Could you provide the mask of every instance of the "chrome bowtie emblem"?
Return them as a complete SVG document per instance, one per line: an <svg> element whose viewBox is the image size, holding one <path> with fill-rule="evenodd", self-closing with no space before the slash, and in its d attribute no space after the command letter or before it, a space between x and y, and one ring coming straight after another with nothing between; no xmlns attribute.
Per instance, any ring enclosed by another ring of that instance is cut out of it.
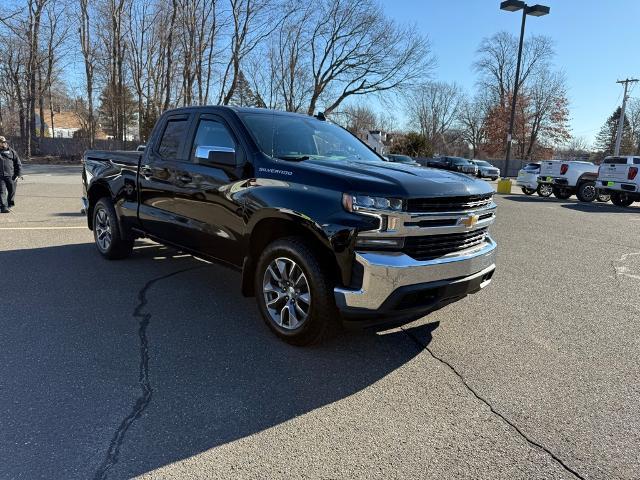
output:
<svg viewBox="0 0 640 480"><path fill-rule="evenodd" d="M466 217L464 217L459 220L459 223L464 225L468 228L470 228L474 226L478 223L479 217L478 215L469 215Z"/></svg>

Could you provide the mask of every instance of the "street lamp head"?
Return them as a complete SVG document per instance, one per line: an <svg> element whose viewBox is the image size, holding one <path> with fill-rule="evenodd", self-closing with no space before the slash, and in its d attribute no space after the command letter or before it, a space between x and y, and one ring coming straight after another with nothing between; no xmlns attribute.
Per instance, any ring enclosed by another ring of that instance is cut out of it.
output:
<svg viewBox="0 0 640 480"><path fill-rule="evenodd" d="M501 1L500 9L512 12L520 10L526 7L526 5L524 1L518 0L506 0L502 2Z"/></svg>
<svg viewBox="0 0 640 480"><path fill-rule="evenodd" d="M538 17L543 16L549 14L550 10L550 7L538 4L537 4L527 8L527 15L529 15Z"/></svg>

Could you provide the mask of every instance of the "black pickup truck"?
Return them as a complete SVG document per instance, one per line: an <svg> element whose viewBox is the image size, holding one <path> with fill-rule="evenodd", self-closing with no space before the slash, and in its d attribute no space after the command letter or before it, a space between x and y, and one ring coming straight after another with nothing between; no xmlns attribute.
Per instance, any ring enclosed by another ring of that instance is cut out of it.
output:
<svg viewBox="0 0 640 480"><path fill-rule="evenodd" d="M496 215L490 186L463 174L387 162L350 133L323 118L268 110L230 107L194 107L168 111L159 119L143 152L86 151L83 158L83 206L99 252L108 259L126 258L132 251L135 238L146 237L240 270L242 294L255 297L265 322L278 336L293 344L306 344L320 340L342 322L366 325L381 321L401 321L433 310L481 289L489 283L495 268L495 244L487 232Z"/></svg>

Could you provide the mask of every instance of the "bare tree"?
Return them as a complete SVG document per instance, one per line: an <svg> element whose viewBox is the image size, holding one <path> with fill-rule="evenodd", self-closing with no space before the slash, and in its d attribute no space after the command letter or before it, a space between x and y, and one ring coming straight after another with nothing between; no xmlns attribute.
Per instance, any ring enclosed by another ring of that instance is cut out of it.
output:
<svg viewBox="0 0 640 480"><path fill-rule="evenodd" d="M313 86L307 112L313 115L321 99L325 105L324 113L331 113L349 96L364 95L409 87L427 78L434 66L434 61L428 40L412 28L399 26L384 15L379 4L372 0L320 0L316 5L314 19L310 26L311 37L310 42L311 57L309 62L313 77Z"/></svg>
<svg viewBox="0 0 640 480"><path fill-rule="evenodd" d="M290 12L285 10L281 7L277 9L274 0L229 0L231 9L231 24L232 24L229 59L222 77L222 83L219 96L219 103L227 106L233 97L239 81L242 63L249 55L285 21ZM277 17L273 15L274 10L279 12Z"/></svg>
<svg viewBox="0 0 640 480"><path fill-rule="evenodd" d="M570 137L568 127L569 112L566 91L566 81L564 75L544 69L531 83L526 92L529 101L522 103L529 108L526 117L528 121L528 135L524 136L525 142L521 142L522 146L521 158L531 159L535 150L542 141L548 146L565 143Z"/></svg>
<svg viewBox="0 0 640 480"><path fill-rule="evenodd" d="M89 140L89 147L93 148L96 132L96 125L93 102L94 88L94 74L97 61L96 54L96 48L92 38L93 28L91 17L92 9L91 0L79 0L80 12L80 26L79 30L81 49L84 61L87 102L88 106L87 111L87 129Z"/></svg>
<svg viewBox="0 0 640 480"><path fill-rule="evenodd" d="M516 65L518 46L518 40L513 34L503 31L483 39L477 51L477 59L473 66L480 75L479 84L480 88L489 92L493 102L504 107L509 102L508 95L514 91ZM549 37L541 36L532 36L524 41L519 87L525 84L530 77L534 77L546 68L554 54L553 43Z"/></svg>
<svg viewBox="0 0 640 480"><path fill-rule="evenodd" d="M486 134L485 129L485 120L486 114L485 103L479 98L471 99L466 97L461 103L458 115L458 122L462 139L470 145L472 153L472 157L476 158L485 139Z"/></svg>
<svg viewBox="0 0 640 480"><path fill-rule="evenodd" d="M560 148L556 150L556 156L563 159L570 160L575 160L585 158L589 158L590 154L591 146L590 142L584 137L579 136L577 137L573 136Z"/></svg>
<svg viewBox="0 0 640 480"><path fill-rule="evenodd" d="M629 101L625 114L628 118L635 147L635 154L640 156L640 98L634 98Z"/></svg>
<svg viewBox="0 0 640 480"><path fill-rule="evenodd" d="M406 104L410 123L439 151L445 150L451 136L444 136L451 128L456 120L462 99L462 93L460 88L456 83L436 82L429 82L419 87L408 95Z"/></svg>

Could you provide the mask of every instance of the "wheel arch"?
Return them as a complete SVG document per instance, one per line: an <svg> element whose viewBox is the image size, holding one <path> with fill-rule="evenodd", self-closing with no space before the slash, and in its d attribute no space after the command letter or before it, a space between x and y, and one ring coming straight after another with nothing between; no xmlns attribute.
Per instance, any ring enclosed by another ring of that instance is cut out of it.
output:
<svg viewBox="0 0 640 480"><path fill-rule="evenodd" d="M87 220L89 229L93 231L93 213L95 206L100 199L106 197L112 199L113 195L107 183L103 181L97 181L92 184L87 193L88 202L87 215Z"/></svg>
<svg viewBox="0 0 640 480"><path fill-rule="evenodd" d="M247 249L242 268L242 292L244 296L254 296L254 280L257 261L265 247L276 240L292 236L304 238L311 248L321 256L322 260L328 267L335 280L339 279L341 270L331 247L331 243L320 227L309 220L293 214L287 214L280 212L280 214L259 219L253 225L248 241Z"/></svg>

